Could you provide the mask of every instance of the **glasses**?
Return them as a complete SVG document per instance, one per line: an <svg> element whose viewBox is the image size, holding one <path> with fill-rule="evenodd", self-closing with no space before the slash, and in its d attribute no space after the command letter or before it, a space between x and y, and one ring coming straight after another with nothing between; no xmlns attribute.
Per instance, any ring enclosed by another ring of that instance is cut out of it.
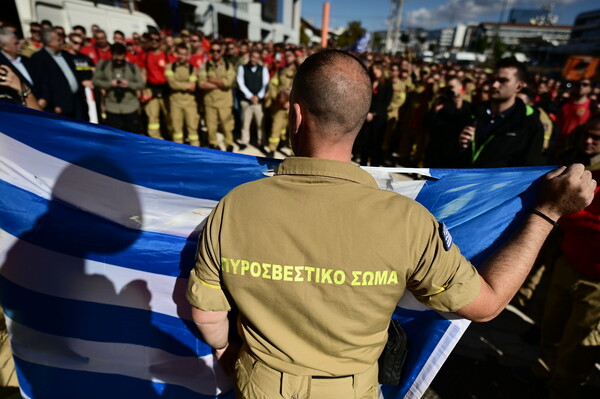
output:
<svg viewBox="0 0 600 399"><path fill-rule="evenodd" d="M70 42L74 45L82 45L82 42L76 41L72 41Z"/></svg>
<svg viewBox="0 0 600 399"><path fill-rule="evenodd" d="M591 83L587 82L581 82L580 81L579 86L583 87L587 87L591 86Z"/></svg>
<svg viewBox="0 0 600 399"><path fill-rule="evenodd" d="M222 51L219 49L211 49L210 51L213 53L219 53Z"/></svg>
<svg viewBox="0 0 600 399"><path fill-rule="evenodd" d="M590 132L588 132L584 134L585 140L590 139L593 141L599 141L600 139L600 134L593 134Z"/></svg>
<svg viewBox="0 0 600 399"><path fill-rule="evenodd" d="M191 39L190 42L195 42L193 43L198 42L200 41L198 40Z"/></svg>

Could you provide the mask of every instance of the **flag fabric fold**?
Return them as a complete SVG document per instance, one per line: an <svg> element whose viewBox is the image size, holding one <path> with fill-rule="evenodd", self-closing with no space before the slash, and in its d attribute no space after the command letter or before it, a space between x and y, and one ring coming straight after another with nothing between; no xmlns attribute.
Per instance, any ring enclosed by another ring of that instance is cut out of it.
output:
<svg viewBox="0 0 600 399"><path fill-rule="evenodd" d="M185 299L186 280L194 263L195 245L204 220L219 199L235 186L271 175L278 164L277 160L216 151L158 140L11 105L0 104L0 299L6 318L22 396L34 399L74 397L205 398L233 398L232 381L222 372L191 321L190 308ZM448 227L458 247L477 266L515 230L535 197L536 181L551 168L521 168L486 170L397 169L367 168L383 188L417 199ZM381 388L383 398L420 398L468 325L467 321L426 308L408 294L402 298L393 317L400 320L409 338L409 350L401 386ZM398 173L420 174L421 179L406 181L398 180Z"/></svg>

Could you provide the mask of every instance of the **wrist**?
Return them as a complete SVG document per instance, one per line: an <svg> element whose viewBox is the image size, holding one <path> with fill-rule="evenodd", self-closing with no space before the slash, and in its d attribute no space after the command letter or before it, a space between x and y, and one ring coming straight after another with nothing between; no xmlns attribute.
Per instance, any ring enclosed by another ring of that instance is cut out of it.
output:
<svg viewBox="0 0 600 399"><path fill-rule="evenodd" d="M542 210L541 211L539 207L533 207L535 208L531 208L528 212L533 215L542 219L547 222L554 227L558 227L559 224L558 221L560 217L555 214Z"/></svg>

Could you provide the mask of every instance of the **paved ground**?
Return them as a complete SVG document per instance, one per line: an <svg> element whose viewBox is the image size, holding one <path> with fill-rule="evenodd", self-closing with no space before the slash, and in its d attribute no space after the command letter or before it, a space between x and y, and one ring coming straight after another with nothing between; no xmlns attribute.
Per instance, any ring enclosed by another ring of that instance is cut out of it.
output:
<svg viewBox="0 0 600 399"><path fill-rule="evenodd" d="M428 399L499 399L504 398L517 399L546 398L547 392L542 383L538 382L530 375L529 368L536 356L538 337L538 332L530 319L510 306L494 320L487 323L472 323L463 337L434 380L429 390L424 397ZM596 369L590 386L566 399L600 399L600 370Z"/></svg>

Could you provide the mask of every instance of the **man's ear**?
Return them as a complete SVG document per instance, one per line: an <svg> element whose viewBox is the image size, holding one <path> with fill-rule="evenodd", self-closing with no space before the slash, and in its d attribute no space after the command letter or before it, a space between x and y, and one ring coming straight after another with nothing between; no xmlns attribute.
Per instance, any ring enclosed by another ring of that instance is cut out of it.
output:
<svg viewBox="0 0 600 399"><path fill-rule="evenodd" d="M525 87L525 84L522 82L518 82L516 88L518 93L519 92Z"/></svg>
<svg viewBox="0 0 600 399"><path fill-rule="evenodd" d="M299 132L301 124L303 119L302 110L299 103L293 103L290 112L291 116L290 121L291 134L296 134Z"/></svg>

